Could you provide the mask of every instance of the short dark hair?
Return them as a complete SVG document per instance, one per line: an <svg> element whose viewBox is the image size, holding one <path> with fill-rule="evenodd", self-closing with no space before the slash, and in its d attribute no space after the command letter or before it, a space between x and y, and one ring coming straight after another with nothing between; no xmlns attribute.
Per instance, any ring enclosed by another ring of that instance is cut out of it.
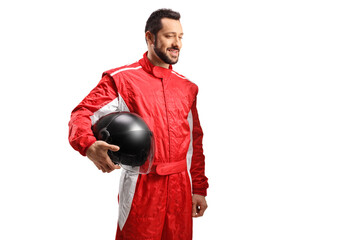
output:
<svg viewBox="0 0 360 240"><path fill-rule="evenodd" d="M159 9L153 12L148 19L146 23L145 29L145 33L148 31L155 35L156 36L159 31L160 31L162 27L161 20L163 18L168 18L176 20L179 20L181 16L179 15L181 14L170 9L166 9L162 8L164 9Z"/></svg>

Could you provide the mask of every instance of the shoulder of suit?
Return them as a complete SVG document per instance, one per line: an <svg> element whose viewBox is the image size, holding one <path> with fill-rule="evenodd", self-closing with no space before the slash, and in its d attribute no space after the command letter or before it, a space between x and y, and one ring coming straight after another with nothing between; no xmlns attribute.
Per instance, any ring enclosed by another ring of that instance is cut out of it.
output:
<svg viewBox="0 0 360 240"><path fill-rule="evenodd" d="M198 86L193 82L184 76L178 73L173 70L171 70L172 74L178 78L179 79L181 79L186 82L187 85L190 86L190 87L194 92L196 95L198 91Z"/></svg>
<svg viewBox="0 0 360 240"><path fill-rule="evenodd" d="M109 75L113 77L122 72L130 71L134 71L138 70L142 68L139 62L135 62L135 63L116 68L105 71L103 74L104 75L108 74Z"/></svg>
<svg viewBox="0 0 360 240"><path fill-rule="evenodd" d="M196 84L186 77L184 75L180 74L177 72L173 70L171 70L172 74L177 77L181 79L183 79L187 81L192 84L196 85Z"/></svg>
<svg viewBox="0 0 360 240"><path fill-rule="evenodd" d="M171 73L180 78L185 79L189 81L191 81L183 75L182 75L177 72L173 70L171 70Z"/></svg>

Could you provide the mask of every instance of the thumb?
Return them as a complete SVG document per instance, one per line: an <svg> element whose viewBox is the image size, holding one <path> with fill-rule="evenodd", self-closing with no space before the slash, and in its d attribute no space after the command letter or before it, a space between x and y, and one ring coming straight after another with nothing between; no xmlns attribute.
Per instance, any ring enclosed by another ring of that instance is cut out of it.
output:
<svg viewBox="0 0 360 240"><path fill-rule="evenodd" d="M108 149L114 152L119 151L120 147L116 145L110 145L109 143L108 148Z"/></svg>

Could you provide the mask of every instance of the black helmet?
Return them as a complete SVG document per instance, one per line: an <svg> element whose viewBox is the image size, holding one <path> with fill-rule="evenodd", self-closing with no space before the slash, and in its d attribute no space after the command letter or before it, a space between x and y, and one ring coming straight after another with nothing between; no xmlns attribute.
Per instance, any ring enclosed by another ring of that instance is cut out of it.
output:
<svg viewBox="0 0 360 240"><path fill-rule="evenodd" d="M136 114L128 112L114 112L100 118L92 127L93 132L97 140L102 140L110 144L119 146L121 150L114 152L108 150L108 155L113 162L122 166L125 170L145 174L149 172L152 166L154 147L153 138L153 134L143 119Z"/></svg>

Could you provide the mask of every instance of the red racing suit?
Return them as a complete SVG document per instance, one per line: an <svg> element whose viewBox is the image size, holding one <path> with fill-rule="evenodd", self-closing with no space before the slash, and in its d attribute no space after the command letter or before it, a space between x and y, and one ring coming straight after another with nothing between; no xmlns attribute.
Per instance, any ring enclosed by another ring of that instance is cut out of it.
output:
<svg viewBox="0 0 360 240"><path fill-rule="evenodd" d="M104 72L101 81L83 100L72 112L69 124L69 141L72 147L86 157L87 150L96 140L90 127L101 117L112 112L128 111L136 113L142 117L154 133L155 149L153 171L146 175L136 174L120 169L119 200L119 215L116 239L179 239L183 240L192 239L192 194L207 195L208 181L204 172L205 165L202 144L203 133L199 121L196 105L196 98L198 91L198 87L183 76L172 70L172 66L168 69L152 65L145 53L142 59L132 64Z"/></svg>

